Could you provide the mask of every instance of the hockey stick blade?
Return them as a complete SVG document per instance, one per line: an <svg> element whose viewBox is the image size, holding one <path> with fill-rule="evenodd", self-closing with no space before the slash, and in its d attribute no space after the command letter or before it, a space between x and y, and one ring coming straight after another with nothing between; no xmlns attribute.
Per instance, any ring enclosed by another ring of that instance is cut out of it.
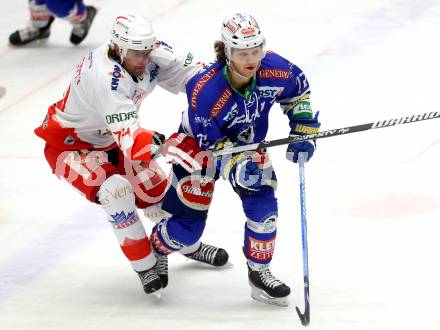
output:
<svg viewBox="0 0 440 330"><path fill-rule="evenodd" d="M301 322L303 326L308 326L310 323L310 316L309 311L306 307L304 314L302 314L299 308L300 307L296 307L296 310Z"/></svg>
<svg viewBox="0 0 440 330"><path fill-rule="evenodd" d="M291 143L325 138L359 132L374 129L396 126L396 125L413 123L426 120L440 118L440 111L437 111L398 118L379 121L371 123L352 126L324 131L314 134L290 136L290 137L257 143L240 146L233 146L232 144L220 150L213 151L214 156L217 157L223 155L247 151L262 149L275 146L285 145Z"/></svg>
<svg viewBox="0 0 440 330"><path fill-rule="evenodd" d="M308 277L304 277L304 296L305 306L304 313L301 313L300 308L296 305L296 310L301 322L303 326L308 326L310 323L310 311L309 292L309 282Z"/></svg>

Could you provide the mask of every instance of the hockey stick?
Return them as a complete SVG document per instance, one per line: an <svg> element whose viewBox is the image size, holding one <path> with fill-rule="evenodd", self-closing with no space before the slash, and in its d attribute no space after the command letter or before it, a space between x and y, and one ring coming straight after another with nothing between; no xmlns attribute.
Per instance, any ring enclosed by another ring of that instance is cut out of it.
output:
<svg viewBox="0 0 440 330"><path fill-rule="evenodd" d="M262 149L275 146L283 145L295 142L299 142L342 135L364 131L372 129L383 128L403 124L407 124L431 119L440 118L440 112L430 112L421 114L403 117L395 119L385 120L375 122L325 131L315 134L311 134L299 136L292 136L285 138L268 141L240 146L227 145L222 149L213 151L214 156L217 157L223 155L246 151Z"/></svg>
<svg viewBox="0 0 440 330"><path fill-rule="evenodd" d="M304 163L308 153L300 152L298 156L299 173L300 183L300 195L301 217L302 239L303 266L304 284L304 292L305 310L303 314L302 314L298 306L296 310L299 317L303 326L309 325L310 321L310 313L309 290L309 281L308 258L307 229L306 209L305 192L305 182Z"/></svg>

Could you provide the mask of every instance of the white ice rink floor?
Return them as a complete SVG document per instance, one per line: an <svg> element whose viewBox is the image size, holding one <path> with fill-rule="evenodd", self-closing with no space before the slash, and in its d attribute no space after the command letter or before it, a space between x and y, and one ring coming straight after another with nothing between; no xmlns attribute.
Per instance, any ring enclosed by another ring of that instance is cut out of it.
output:
<svg viewBox="0 0 440 330"><path fill-rule="evenodd" d="M312 86L312 107L321 112L322 129L330 129L425 112L440 110L439 88L440 84L440 0L231 1L171 0L87 1L98 7L99 11L88 38L77 48L69 44L70 27L66 22L55 21L49 41L20 48L9 48L7 39L10 33L24 26L27 15L27 0L3 0L0 36L0 86L6 87L7 93L0 101L0 329L211 329L302 329L294 307L303 307L303 293L298 168L284 159L284 147L275 147L271 152L279 183L279 227L272 272L293 288L290 308L281 308L262 304L251 300L244 258L241 252L244 218L238 200L226 182L219 182L203 240L228 249L233 267L218 270L189 261L178 255L170 257L170 284L163 292L161 301L144 294L137 277L123 256L102 211L53 176L43 156L43 143L32 132L41 123L49 105L61 98L76 62L89 50L108 40L112 19L122 13L142 13L151 19L161 39L180 49L189 49L207 61L213 58L212 43L219 38L220 23L227 14L242 10L254 13L266 35L269 48L288 58L304 70ZM321 140L315 155L306 168L311 306L311 329L346 330L369 329L439 329L440 263L440 188L439 183L440 119ZM157 89L142 105L141 118L144 126L168 134L176 130L186 99ZM269 139L284 137L288 132L287 119L275 105L271 111ZM145 222L148 231L153 224Z"/></svg>

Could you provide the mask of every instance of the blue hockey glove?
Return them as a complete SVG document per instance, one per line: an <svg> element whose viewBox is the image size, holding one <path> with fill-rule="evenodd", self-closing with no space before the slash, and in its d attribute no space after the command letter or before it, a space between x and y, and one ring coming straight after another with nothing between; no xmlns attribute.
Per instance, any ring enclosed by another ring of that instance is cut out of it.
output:
<svg viewBox="0 0 440 330"><path fill-rule="evenodd" d="M276 177L268 155L257 151L251 154L247 153L241 153L233 156L226 165L223 170L223 177L229 180L235 189L236 188L240 187L250 191L259 191L264 186L271 186L276 190Z"/></svg>
<svg viewBox="0 0 440 330"><path fill-rule="evenodd" d="M318 119L319 111L318 111L313 118L304 118L292 119L290 123L291 130L289 136L293 136L319 133L319 129L321 124ZM302 142L290 143L287 148L286 155L287 159L296 163L298 160L298 156L299 152L307 152L307 157L306 161L310 160L314 153L316 146L315 141L304 141Z"/></svg>

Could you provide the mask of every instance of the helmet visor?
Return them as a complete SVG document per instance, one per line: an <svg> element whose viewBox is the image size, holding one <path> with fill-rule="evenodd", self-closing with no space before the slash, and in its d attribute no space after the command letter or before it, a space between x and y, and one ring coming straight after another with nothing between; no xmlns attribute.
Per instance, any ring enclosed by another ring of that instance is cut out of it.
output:
<svg viewBox="0 0 440 330"><path fill-rule="evenodd" d="M232 62L245 64L246 63L254 63L259 62L264 58L265 54L263 47L263 45L261 45L256 47L245 49L232 48L231 51L231 60Z"/></svg>

